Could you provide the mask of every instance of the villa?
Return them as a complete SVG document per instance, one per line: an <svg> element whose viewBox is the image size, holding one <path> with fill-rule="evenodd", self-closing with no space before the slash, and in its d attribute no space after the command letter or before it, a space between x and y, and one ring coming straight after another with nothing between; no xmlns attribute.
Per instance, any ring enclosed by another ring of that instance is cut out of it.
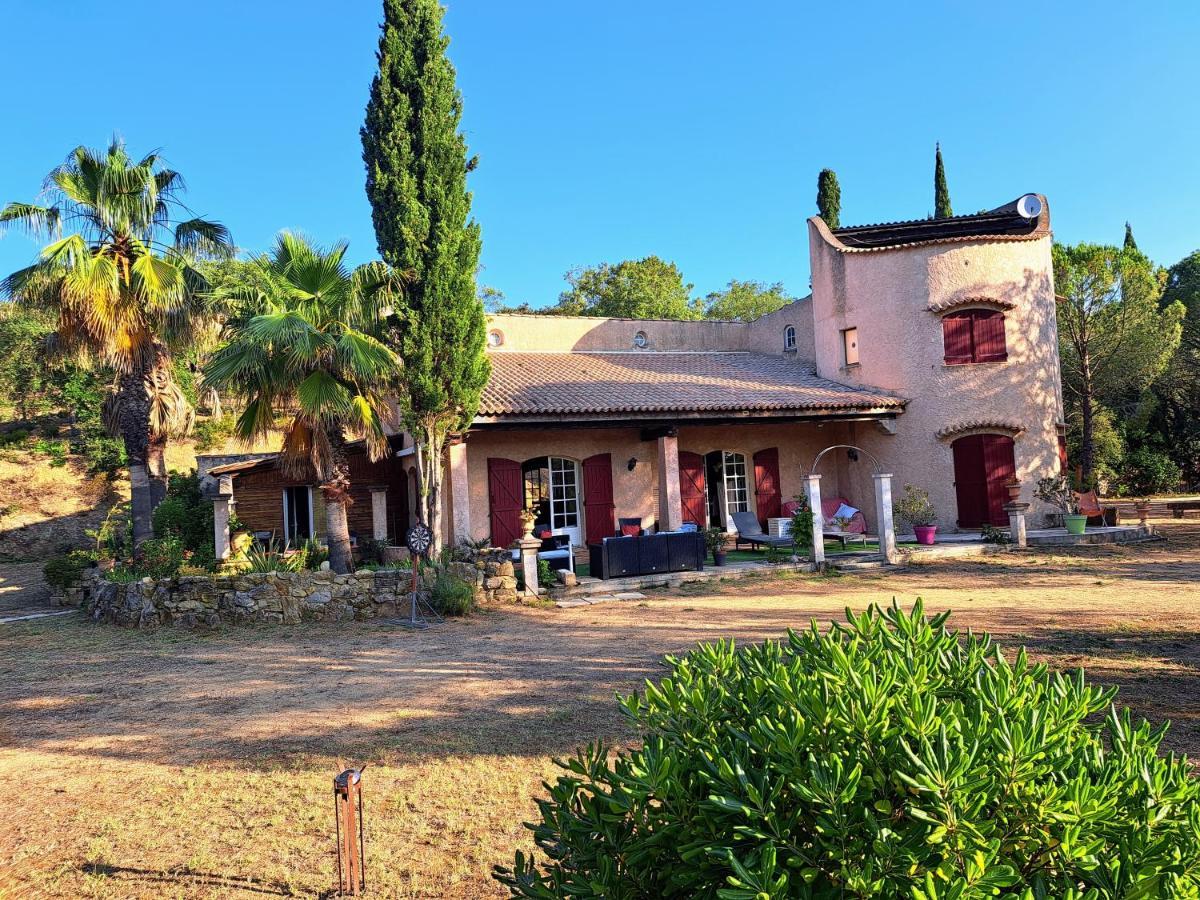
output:
<svg viewBox="0 0 1200 900"><path fill-rule="evenodd" d="M487 342L493 371L470 429L452 442L446 460L444 538L508 545L521 534L521 510L535 511L539 528L570 536L576 548L619 532L619 520L632 520L644 530L675 530L685 523L730 529L733 513L752 511L764 524L798 493L821 451L822 492L872 514L872 473L881 470L929 491L943 532L1006 524L1007 482L1020 480L1022 500L1032 502L1037 479L1060 472L1065 456L1048 204L1032 193L992 211L972 215L831 229L817 216L808 220L812 295L752 322L643 320L499 314L489 317ZM251 459L201 459L201 472L219 480L248 528L291 541L323 533L320 495L309 485L284 483L269 456ZM410 437L397 434L394 455L379 464L356 460L351 526L358 535L399 542L413 518L416 471Z"/></svg>

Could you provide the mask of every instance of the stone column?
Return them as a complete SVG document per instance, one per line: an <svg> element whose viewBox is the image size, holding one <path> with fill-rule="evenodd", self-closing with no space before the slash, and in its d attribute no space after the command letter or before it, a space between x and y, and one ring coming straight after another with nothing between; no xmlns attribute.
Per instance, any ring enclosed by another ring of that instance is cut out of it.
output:
<svg viewBox="0 0 1200 900"><path fill-rule="evenodd" d="M1031 504L1024 502L1014 502L1005 504L1004 508L1009 517L1011 541L1017 546L1023 548L1027 546L1027 534L1025 513L1029 509Z"/></svg>
<svg viewBox="0 0 1200 900"><path fill-rule="evenodd" d="M450 532L455 543L471 540L470 503L467 444L461 440L448 446L448 457L450 476L451 509L453 520Z"/></svg>
<svg viewBox="0 0 1200 900"><path fill-rule="evenodd" d="M805 481L807 497L812 514L812 559L814 567L818 569L824 565L825 559L823 535L823 520L821 508L820 474L806 476Z"/></svg>
<svg viewBox="0 0 1200 900"><path fill-rule="evenodd" d="M658 437L659 519L659 531L676 531L682 526L682 512L680 487L677 433L674 432Z"/></svg>
<svg viewBox="0 0 1200 900"><path fill-rule="evenodd" d="M231 476L226 475L219 478L217 496L213 498L214 510L214 541L215 559L220 560L228 560L231 554L229 522L230 518L233 492Z"/></svg>
<svg viewBox="0 0 1200 900"><path fill-rule="evenodd" d="M893 514L892 487L893 474L873 473L877 524L880 552L886 562L894 564L899 562L899 555L897 550Z"/></svg>
<svg viewBox="0 0 1200 900"><path fill-rule="evenodd" d="M374 485L369 488L370 492L372 513L373 538L377 541L387 542L388 538L387 499L387 486Z"/></svg>
<svg viewBox="0 0 1200 900"><path fill-rule="evenodd" d="M520 559L526 594L536 596L540 593L538 579L538 554L542 541L536 537L526 536L519 539L518 544L520 551Z"/></svg>

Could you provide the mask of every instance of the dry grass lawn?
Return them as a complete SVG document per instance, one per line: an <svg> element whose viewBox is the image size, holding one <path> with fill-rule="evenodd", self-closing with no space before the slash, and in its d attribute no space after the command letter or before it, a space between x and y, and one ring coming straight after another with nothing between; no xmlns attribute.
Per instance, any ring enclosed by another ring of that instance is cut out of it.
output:
<svg viewBox="0 0 1200 900"><path fill-rule="evenodd" d="M0 886L0 896L72 898L240 898L328 896L334 875L330 780L340 761L367 761L368 881L379 897L501 897L489 876L490 867L531 842L520 822L531 817L540 781L555 771L550 759L588 741L627 742L633 739L611 697L657 674L659 657L723 635L751 642L876 602L924 600L931 609L953 608L957 626L989 630L1058 667L1085 666L1095 678L1122 686L1121 700L1153 720L1173 719L1169 746L1196 755L1200 748L1200 526L1163 523L1166 542L940 563L869 577L798 577L702 587L634 602L571 609L502 608L420 633L381 623L145 634L95 626L72 616L0 626L0 783L7 787L0 811Z"/></svg>

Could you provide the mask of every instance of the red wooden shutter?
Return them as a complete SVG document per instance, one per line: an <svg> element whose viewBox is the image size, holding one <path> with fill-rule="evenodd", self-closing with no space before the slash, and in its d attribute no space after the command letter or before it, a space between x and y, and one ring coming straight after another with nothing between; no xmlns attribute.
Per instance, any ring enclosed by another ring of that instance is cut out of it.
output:
<svg viewBox="0 0 1200 900"><path fill-rule="evenodd" d="M613 494L611 454L605 453L586 458L582 463L586 530L586 539L588 543L597 543L615 534L615 508Z"/></svg>
<svg viewBox="0 0 1200 900"><path fill-rule="evenodd" d="M994 525L999 526L1007 524L1008 517L1003 508L1007 500L1006 482L1015 477L1016 472L1013 439L1007 435L988 434L981 436L983 440L983 457L986 480L988 507L988 521Z"/></svg>
<svg viewBox="0 0 1200 900"><path fill-rule="evenodd" d="M773 447L757 451L753 457L755 480L757 514L763 529L767 529L767 519L781 516L781 500L778 449Z"/></svg>
<svg viewBox="0 0 1200 900"><path fill-rule="evenodd" d="M706 516L705 469L703 458L700 454L684 451L678 453L682 517L682 521L693 523L700 527L705 526Z"/></svg>
<svg viewBox="0 0 1200 900"><path fill-rule="evenodd" d="M974 362L998 362L1007 360L1005 329L1005 318L1002 312L985 310L971 310L973 326Z"/></svg>
<svg viewBox="0 0 1200 900"><path fill-rule="evenodd" d="M1063 475L1067 474L1069 470L1069 463L1067 442L1065 434L1058 434L1058 455L1060 467L1059 473Z"/></svg>
<svg viewBox="0 0 1200 900"><path fill-rule="evenodd" d="M980 527L988 518L988 488L984 460L983 435L970 435L954 441L952 445L955 485L958 510L958 524L964 527Z"/></svg>
<svg viewBox="0 0 1200 900"><path fill-rule="evenodd" d="M521 537L520 513L523 507L523 482L521 465L513 460L498 458L488 458L488 484L491 538L493 546L506 548Z"/></svg>
<svg viewBox="0 0 1200 900"><path fill-rule="evenodd" d="M945 356L944 360L947 365L957 365L970 363L974 361L972 342L972 319L970 311L946 315L942 318Z"/></svg>

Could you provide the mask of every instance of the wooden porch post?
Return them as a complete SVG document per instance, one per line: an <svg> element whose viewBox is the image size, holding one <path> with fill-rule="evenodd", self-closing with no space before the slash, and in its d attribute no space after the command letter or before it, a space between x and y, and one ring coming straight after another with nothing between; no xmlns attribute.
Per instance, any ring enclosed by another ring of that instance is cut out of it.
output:
<svg viewBox="0 0 1200 900"><path fill-rule="evenodd" d="M677 433L673 431L658 437L659 517L659 531L678 531L682 524L682 511Z"/></svg>

